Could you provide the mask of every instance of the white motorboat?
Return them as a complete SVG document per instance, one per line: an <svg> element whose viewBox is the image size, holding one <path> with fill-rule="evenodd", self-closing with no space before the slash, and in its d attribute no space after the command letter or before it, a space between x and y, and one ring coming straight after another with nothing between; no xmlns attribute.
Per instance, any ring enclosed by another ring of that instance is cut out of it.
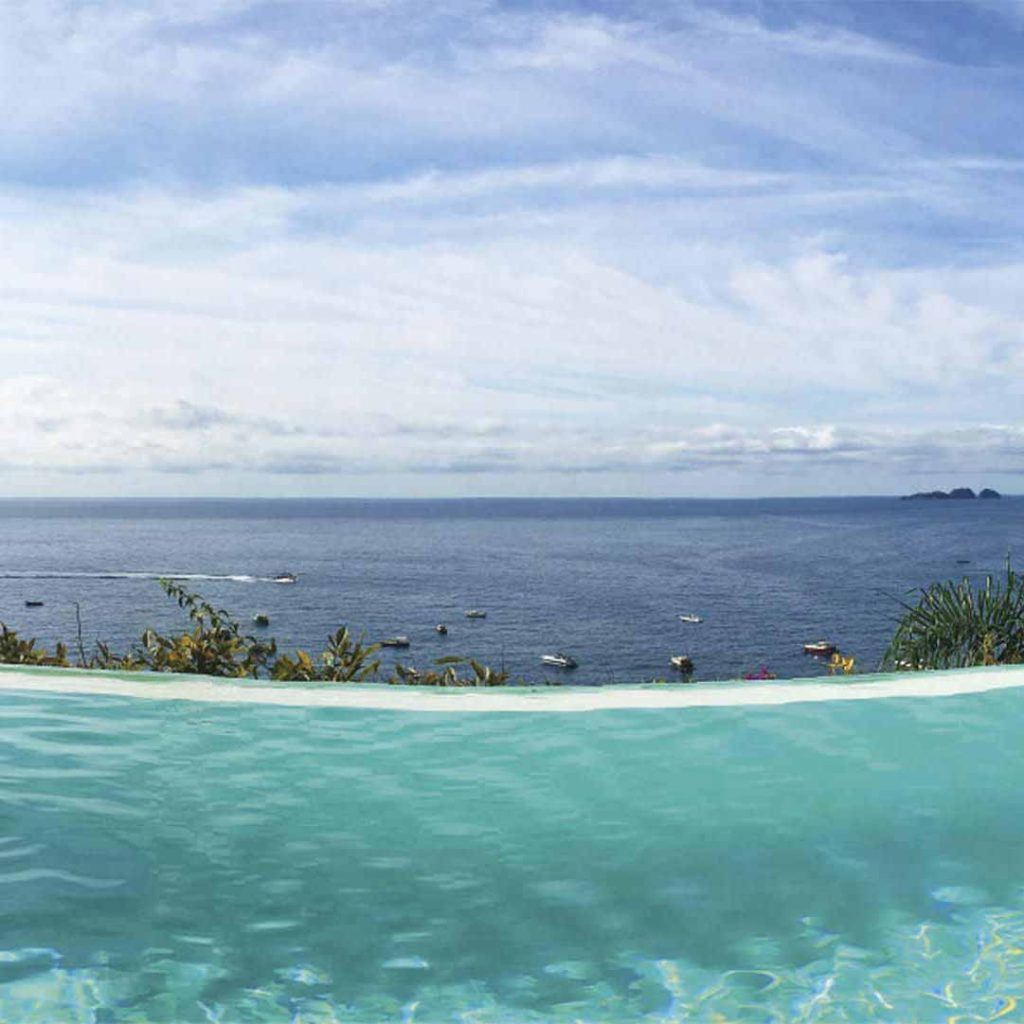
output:
<svg viewBox="0 0 1024 1024"><path fill-rule="evenodd" d="M448 631L447 625L443 624L437 624L434 631L440 635L447 635Z"/></svg>
<svg viewBox="0 0 1024 1024"><path fill-rule="evenodd" d="M540 660L543 664L554 667L566 669L573 669L579 666L576 660L570 656L563 653L558 653L551 655L545 655L541 656Z"/></svg>
<svg viewBox="0 0 1024 1024"><path fill-rule="evenodd" d="M483 619L487 617L487 611L476 609L471 609L464 612L464 617L472 619Z"/></svg>
<svg viewBox="0 0 1024 1024"><path fill-rule="evenodd" d="M381 647L400 648L408 648L410 645L410 641L408 637L404 636L397 636L384 639L380 642Z"/></svg>
<svg viewBox="0 0 1024 1024"><path fill-rule="evenodd" d="M671 665L680 672L687 673L692 672L694 667L692 660L689 656L681 655L671 657Z"/></svg>
<svg viewBox="0 0 1024 1024"><path fill-rule="evenodd" d="M692 614L680 614L678 617L681 622L688 623L693 623L695 624L703 622L702 617Z"/></svg>
<svg viewBox="0 0 1024 1024"><path fill-rule="evenodd" d="M803 644L803 653L817 656L829 656L833 654L837 651L837 645L824 640L814 642Z"/></svg>
<svg viewBox="0 0 1024 1024"><path fill-rule="evenodd" d="M284 572L278 574L273 578L274 582L282 584L293 584L297 582L297 575L290 572Z"/></svg>

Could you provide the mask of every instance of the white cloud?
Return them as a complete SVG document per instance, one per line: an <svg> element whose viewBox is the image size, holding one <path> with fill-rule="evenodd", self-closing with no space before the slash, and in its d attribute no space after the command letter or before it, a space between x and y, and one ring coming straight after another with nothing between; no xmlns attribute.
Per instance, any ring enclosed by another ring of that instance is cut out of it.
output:
<svg viewBox="0 0 1024 1024"><path fill-rule="evenodd" d="M952 465L967 451L1015 466L1024 326L1021 159L997 129L1017 117L1019 92L1004 76L921 56L890 40L796 17L785 29L700 6L668 4L628 16L471 0L426 5L400 0L311 3L0 0L0 398L4 464L53 473L194 473L258 490L284 475L340 490L352 473L399 481L418 474L648 473L660 483L684 470L822 465L857 467Z"/></svg>
<svg viewBox="0 0 1024 1024"><path fill-rule="evenodd" d="M723 251L706 268L700 252L669 284L651 282L629 264L634 241L621 236L617 261L555 228L546 233L486 232L442 245L406 247L294 230L296 211L314 219L321 193L245 190L210 197L144 192L103 200L67 198L56 212L40 197L8 195L1 204L13 243L0 255L0 347L9 371L0 388L0 440L6 463L23 471L177 473L324 479L457 473L652 472L824 462L861 467L951 465L966 451L1016 465L1022 432L1013 422L1018 400L1010 370L1021 361L1021 310L995 300L971 271L882 270L814 250L777 265ZM940 394L967 422L959 434L937 419L916 428L875 425L873 407L889 400L913 415L919 389L929 404ZM1001 268L1005 295L1024 280L1024 265ZM793 411L819 391L829 396L793 422Z"/></svg>

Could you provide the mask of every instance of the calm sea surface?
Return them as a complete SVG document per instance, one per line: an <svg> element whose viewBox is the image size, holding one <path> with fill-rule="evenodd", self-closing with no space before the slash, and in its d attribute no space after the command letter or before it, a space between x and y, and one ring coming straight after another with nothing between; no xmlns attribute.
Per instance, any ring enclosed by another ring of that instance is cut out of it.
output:
<svg viewBox="0 0 1024 1024"><path fill-rule="evenodd" d="M447 654L471 655L531 681L607 684L671 676L669 658L678 653L693 657L696 679L734 678L764 665L784 677L822 674L822 664L802 655L801 643L826 637L857 658L860 668L875 668L898 616L897 596L935 580L1001 570L1006 556L1024 543L1024 498L987 502L904 502L889 498L736 501L700 500L478 500L432 501L317 500L1 501L0 509L0 620L45 642L75 637L74 601L81 605L86 640L106 639L126 649L148 625L170 630L183 622L155 581L160 574L193 575L188 586L247 621L258 610L271 615L270 633L283 645L321 650L328 633L344 623L371 640L403 633L413 642L401 659L420 668ZM572 653L581 665L572 675L542 668L539 656L557 651ZM269 580L282 570L299 573L299 584L285 587ZM464 620L467 608L486 609L486 620ZM681 612L705 617L701 625L683 625ZM433 633L438 621L450 625L447 638ZM43 608L25 608L25 600L44 600Z"/></svg>

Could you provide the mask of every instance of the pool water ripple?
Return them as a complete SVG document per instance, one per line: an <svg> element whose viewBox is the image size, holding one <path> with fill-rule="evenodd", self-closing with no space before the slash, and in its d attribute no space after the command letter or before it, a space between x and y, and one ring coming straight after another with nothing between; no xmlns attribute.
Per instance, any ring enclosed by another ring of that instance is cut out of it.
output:
<svg viewBox="0 0 1024 1024"><path fill-rule="evenodd" d="M458 714L420 710L136 700L128 696L4 691L0 754L0 904L6 927L0 958L0 1021L277 1021L433 1022L649 1021L912 1021L1021 1019L1024 996L1024 825L1017 797L1024 783L1021 687L949 696L677 708L612 707L587 714Z"/></svg>

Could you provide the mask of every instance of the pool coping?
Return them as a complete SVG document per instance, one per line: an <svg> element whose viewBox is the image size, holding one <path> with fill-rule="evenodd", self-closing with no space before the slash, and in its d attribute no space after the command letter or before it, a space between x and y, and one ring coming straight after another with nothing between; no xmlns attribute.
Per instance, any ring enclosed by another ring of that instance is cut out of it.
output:
<svg viewBox="0 0 1024 1024"><path fill-rule="evenodd" d="M0 666L0 692L109 696L161 701L431 712L571 713L622 710L781 705L799 703L958 696L1024 687L1024 666L1002 666L936 671L783 680L756 683L740 681L572 687L432 688L401 685L328 683L286 684L196 676L14 666Z"/></svg>

